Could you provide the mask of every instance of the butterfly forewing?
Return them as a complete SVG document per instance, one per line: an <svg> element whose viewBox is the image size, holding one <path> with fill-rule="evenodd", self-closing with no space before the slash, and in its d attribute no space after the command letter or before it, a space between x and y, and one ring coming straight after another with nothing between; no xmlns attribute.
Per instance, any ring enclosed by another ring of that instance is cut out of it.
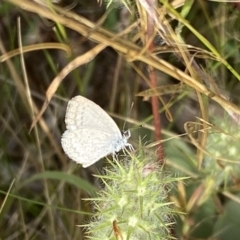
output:
<svg viewBox="0 0 240 240"><path fill-rule="evenodd" d="M115 122L112 119L103 109L93 102L81 96L77 96L70 100L68 104L66 114L66 118L65 120L67 129L72 130L85 128L102 130L103 131L115 133L118 132L119 136L121 133Z"/></svg>

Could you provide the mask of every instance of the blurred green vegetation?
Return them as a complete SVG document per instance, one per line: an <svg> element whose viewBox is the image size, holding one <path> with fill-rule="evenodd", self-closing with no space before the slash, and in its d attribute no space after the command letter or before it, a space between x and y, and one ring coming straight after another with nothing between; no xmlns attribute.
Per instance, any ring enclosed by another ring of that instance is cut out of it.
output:
<svg viewBox="0 0 240 240"><path fill-rule="evenodd" d="M133 0L130 7L131 13L122 6L111 4L106 11L106 4L99 5L97 1L63 1L55 5L62 8L68 15L58 14L67 20L65 25L39 15L37 9L44 9L46 6L30 1L37 7L35 12L21 7L25 0L13 5L8 0L0 1L0 164L0 239L84 239L84 229L76 226L86 223L94 210L90 203L82 199L95 195L101 184L93 177L94 173L101 172L105 162L101 161L89 168L83 169L68 159L62 150L60 140L65 128L64 120L67 101L72 97L80 94L94 101L110 113L118 114L119 118L114 118L121 130L127 118L127 127L131 129L142 124L141 128L132 129L131 144L138 146L139 137L145 145L154 142L151 105L148 100L151 94L144 98L135 96L140 92L150 88L148 83L139 72L147 76L147 66L144 62L130 60L114 47L107 47L98 54L66 75L56 90L46 110L32 131L29 131L34 118L39 112L45 100L46 92L55 77L74 59L96 47L95 33L105 35L107 44L115 41L124 46L130 43L142 48L143 44L139 35L143 34L139 21L140 15ZM167 171L174 176L185 176L190 178L183 183L179 182L169 195L170 199L183 214L176 217L175 233L177 239L205 239L238 240L240 233L240 202L239 191L240 161L239 115L227 112L213 100L201 94L204 105L201 109L197 89L183 88L171 94L160 93L165 102L169 103L173 121L169 123L164 105L159 111L162 121ZM209 41L226 61L238 72L239 60L239 39L240 3L225 3L214 1L168 1L176 5L176 11L182 13L187 22ZM217 61L203 42L186 27L182 25L181 37L188 46L192 55L201 67L215 82L224 98L231 103L239 105L239 82L234 74L226 68L222 61ZM161 36L157 35L154 40L156 49L155 55L171 64L180 71L189 74L188 70L173 50L165 44ZM88 34L84 36L67 24L72 12L94 23ZM165 72L156 70L158 86L172 85L180 82ZM180 20L161 5L166 1L160 1L158 8L164 11L171 27L176 30ZM23 46L33 46L32 51L24 52L22 61L19 52L13 57L6 57L12 51L21 47L20 38ZM129 33L112 40L109 31L115 36L135 22L134 26ZM62 43L63 48L49 47L46 43ZM208 133L206 141L202 141L204 131ZM40 49L39 43L45 43L44 48ZM203 111L208 117L203 120ZM154 148L146 150L154 152ZM129 113L133 101L134 105ZM202 82L200 78L196 80Z"/></svg>

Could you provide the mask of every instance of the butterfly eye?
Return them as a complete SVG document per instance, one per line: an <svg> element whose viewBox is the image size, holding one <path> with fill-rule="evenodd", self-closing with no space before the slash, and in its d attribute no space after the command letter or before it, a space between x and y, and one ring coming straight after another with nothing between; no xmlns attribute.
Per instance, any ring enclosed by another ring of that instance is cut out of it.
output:
<svg viewBox="0 0 240 240"><path fill-rule="evenodd" d="M131 134L130 130L125 130L127 131L122 131L122 135L127 139L129 139L131 136Z"/></svg>

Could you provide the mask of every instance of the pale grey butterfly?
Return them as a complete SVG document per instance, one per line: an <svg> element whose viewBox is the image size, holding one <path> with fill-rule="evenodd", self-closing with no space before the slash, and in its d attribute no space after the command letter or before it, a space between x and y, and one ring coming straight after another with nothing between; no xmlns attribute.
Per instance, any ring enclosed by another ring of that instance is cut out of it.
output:
<svg viewBox="0 0 240 240"><path fill-rule="evenodd" d="M69 101L66 112L65 121L67 130L62 134L61 142L64 152L73 160L81 164L84 168L88 167L109 154L115 155L119 151L127 147L131 150L133 150L133 146L127 142L131 135L130 130L126 131L122 134L113 119L98 105L86 98L81 96L76 96Z"/></svg>

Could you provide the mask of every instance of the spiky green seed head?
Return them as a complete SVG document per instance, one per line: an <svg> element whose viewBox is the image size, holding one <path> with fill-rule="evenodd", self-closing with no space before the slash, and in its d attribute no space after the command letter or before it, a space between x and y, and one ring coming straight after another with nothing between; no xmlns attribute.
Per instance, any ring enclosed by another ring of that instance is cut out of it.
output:
<svg viewBox="0 0 240 240"><path fill-rule="evenodd" d="M147 155L142 150L137 153L130 153L120 162L116 159L110 163L110 167L106 168L103 175L97 176L105 187L99 192L97 198L90 199L95 207L95 214L91 221L87 226L87 230L89 234L88 238L94 240L112 239L127 240L146 240L151 239L158 240L171 239L169 232L173 224L173 203L169 201L168 196L169 189L171 188L172 182L177 179L165 174L158 162L155 155Z"/></svg>

